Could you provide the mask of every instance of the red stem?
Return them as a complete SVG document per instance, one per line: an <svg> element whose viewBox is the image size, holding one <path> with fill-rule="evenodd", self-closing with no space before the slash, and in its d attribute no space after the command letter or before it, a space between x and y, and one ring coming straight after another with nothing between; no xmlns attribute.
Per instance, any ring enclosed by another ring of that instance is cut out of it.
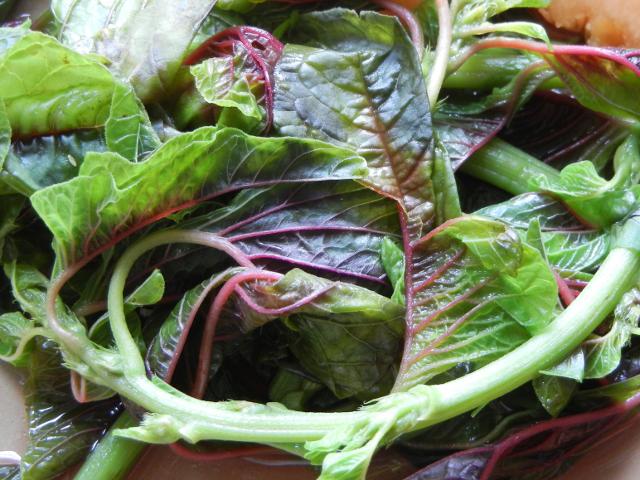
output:
<svg viewBox="0 0 640 480"><path fill-rule="evenodd" d="M223 309L229 299L236 289L237 286L246 281L265 280L278 281L283 275L273 272L269 272L261 270L250 270L235 275L224 284L216 296L210 308L206 321L205 326L200 345L200 350L194 385L190 394L196 398L203 398L208 380L208 377L213 347L213 340L218 322Z"/></svg>

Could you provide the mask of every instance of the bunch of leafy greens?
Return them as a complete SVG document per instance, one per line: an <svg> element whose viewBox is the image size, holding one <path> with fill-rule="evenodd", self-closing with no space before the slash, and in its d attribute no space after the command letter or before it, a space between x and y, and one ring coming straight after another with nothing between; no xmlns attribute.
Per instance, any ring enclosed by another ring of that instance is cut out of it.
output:
<svg viewBox="0 0 640 480"><path fill-rule="evenodd" d="M639 402L640 271L640 72L633 52L554 43L526 9L546 6L545 0L310 1L306 0L132 1L52 0L49 12L33 23L15 21L0 28L0 258L4 272L0 290L0 358L25 372L30 444L23 455L1 453L3 478L50 479L81 463L76 479L123 479L147 443L169 444L183 457L215 459L259 455L276 448L307 460L323 479L364 479L368 472L392 479L411 471L411 479L553 478L595 442L627 427ZM389 474L373 457L386 446L405 468ZM16 2L0 2L0 21L10 18Z"/></svg>

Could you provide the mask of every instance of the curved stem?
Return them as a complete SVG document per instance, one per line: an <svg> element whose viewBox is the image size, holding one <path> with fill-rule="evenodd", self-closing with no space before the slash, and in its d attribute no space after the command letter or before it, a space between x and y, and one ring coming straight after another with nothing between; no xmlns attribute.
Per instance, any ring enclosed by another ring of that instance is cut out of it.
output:
<svg viewBox="0 0 640 480"><path fill-rule="evenodd" d="M213 301L208 314L201 340L199 356L194 385L190 396L197 398L203 398L207 384L213 347L213 339L219 318L225 305L232 294L241 283L249 281L262 280L278 281L283 275L273 272L268 272L254 269L237 274L228 280L222 287Z"/></svg>
<svg viewBox="0 0 640 480"><path fill-rule="evenodd" d="M448 0L436 0L436 5L438 16L439 31L433 64L432 64L427 83L427 93L431 108L435 107L447 70L449 55L452 39L452 19L450 10Z"/></svg>
<svg viewBox="0 0 640 480"><path fill-rule="evenodd" d="M538 376L539 372L557 363L570 354L605 318L613 309L624 294L637 283L640 270L640 253L626 248L615 248L607 257L598 271L580 295L542 332L533 337L516 349L476 371L455 380L433 387L435 400L431 416L420 423L420 427L426 427L479 407L511 391Z"/></svg>
<svg viewBox="0 0 640 480"><path fill-rule="evenodd" d="M124 370L136 375L145 375L144 363L136 343L129 331L124 313L124 302L123 293L128 273L137 259L149 250L161 245L173 243L188 243L202 245L217 249L226 253L240 265L249 268L256 268L253 264L241 250L223 238L211 233L195 231L170 230L156 233L149 236L134 245L126 251L116 264L109 288L108 301L109 321L118 350L129 360Z"/></svg>

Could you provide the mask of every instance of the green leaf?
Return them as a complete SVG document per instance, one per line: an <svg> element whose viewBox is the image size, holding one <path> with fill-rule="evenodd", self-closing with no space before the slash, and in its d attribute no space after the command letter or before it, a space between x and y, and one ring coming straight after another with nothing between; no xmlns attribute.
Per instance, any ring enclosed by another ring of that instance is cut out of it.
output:
<svg viewBox="0 0 640 480"><path fill-rule="evenodd" d="M635 137L631 136L618 148L614 162L616 169L616 174L611 180L607 181L600 176L591 162L586 161L570 164L561 171L560 176L557 180L541 177L534 177L530 181L534 188L550 193L561 200L577 216L588 224L600 229L608 227L625 217L635 210L640 199L640 186L634 185L634 181L637 177L640 166L640 155Z"/></svg>
<svg viewBox="0 0 640 480"><path fill-rule="evenodd" d="M16 27L0 27L0 57L18 41L22 37L29 33L31 24L31 22L27 20L20 25Z"/></svg>
<svg viewBox="0 0 640 480"><path fill-rule="evenodd" d="M560 202L545 194L528 193L513 198L505 202L489 206L479 210L475 213L505 222L518 231L521 237L530 241L527 237L532 222L537 221L539 225L539 239L541 245L532 245L544 252L546 260L555 267L563 271L580 272L590 272L596 270L611 248L612 239L609 231L597 232L586 228L578 221L569 209Z"/></svg>
<svg viewBox="0 0 640 480"><path fill-rule="evenodd" d="M405 306L405 258L403 250L394 242L390 238L386 237L381 244L381 249L380 253L382 262L386 273L393 288L392 300L401 305Z"/></svg>
<svg viewBox="0 0 640 480"><path fill-rule="evenodd" d="M57 183L61 183L77 176L85 155L90 152L98 152L106 150L106 146L99 129L56 135L47 135L25 140L17 140L13 142L0 177L0 189L5 188L9 191L16 192L27 197L41 189Z"/></svg>
<svg viewBox="0 0 640 480"><path fill-rule="evenodd" d="M400 202L408 215L416 236L427 231L435 223L434 198L431 176L433 143L430 114L425 86L415 48L397 19L370 12L356 13L350 10L334 9L329 11L302 15L290 35L296 41L320 48L288 44L276 69L275 79L277 85L274 112L274 125L282 134L317 138L353 148L366 159L370 170L368 182L374 189Z"/></svg>
<svg viewBox="0 0 640 480"><path fill-rule="evenodd" d="M582 382L584 378L586 361L584 349L580 347L560 363L548 369L542 371L541 373L550 376L556 376L574 380L577 382Z"/></svg>
<svg viewBox="0 0 640 480"><path fill-rule="evenodd" d="M70 393L69 372L62 364L62 358L52 341L47 341L37 346L30 356L29 374L25 388L29 429L29 440L26 452L22 458L22 480L46 480L54 478L84 458L94 443L114 419L114 401L85 404L78 404Z"/></svg>
<svg viewBox="0 0 640 480"><path fill-rule="evenodd" d="M304 411L307 403L316 393L322 389L322 385L314 381L309 380L307 377L292 371L283 368L278 371L276 376L270 385L269 392L269 400L281 403L290 409Z"/></svg>
<svg viewBox="0 0 640 480"><path fill-rule="evenodd" d="M463 362L479 367L513 349L544 328L551 320L557 297L557 286L552 273L539 252L521 241L516 233L501 223L479 217L462 217L446 223L421 240L415 247L412 283L412 296L413 314L407 331L408 339L395 389L405 389L417 384L423 383Z"/></svg>
<svg viewBox="0 0 640 480"><path fill-rule="evenodd" d="M263 118L263 113L260 109L258 102L246 77L242 76L242 66L243 60L237 56L230 58L211 58L191 67L190 71L195 79L196 88L207 102L223 107L238 109L244 115L259 120Z"/></svg>
<svg viewBox="0 0 640 480"><path fill-rule="evenodd" d="M541 375L532 382L536 395L547 412L554 417L558 416L570 401L577 388L578 384L575 380L554 376Z"/></svg>
<svg viewBox="0 0 640 480"><path fill-rule="evenodd" d="M549 0L464 0L458 3L458 10L454 20L453 31L454 39L459 38L463 39L472 36L477 36L497 32L509 32L531 37L550 43L549 39L545 30L542 26L531 22L516 21L493 24L487 21L491 18L513 8L543 8L549 5Z"/></svg>
<svg viewBox="0 0 640 480"><path fill-rule="evenodd" d="M359 395L365 398L373 398L383 395L391 385L396 369L395 364L400 348L403 331L403 308L389 299L364 288L349 283L333 282L295 269L288 272L281 280L264 288L266 298L258 304L268 303L276 308L293 304L304 299L321 294L290 313L285 323L295 333L289 346L304 368L325 385L340 398Z"/></svg>
<svg viewBox="0 0 640 480"><path fill-rule="evenodd" d="M439 225L451 219L458 217L462 215L456 182L449 154L444 144L439 141L436 144L434 159L432 178L434 194L434 202L436 209L436 224Z"/></svg>
<svg viewBox="0 0 640 480"><path fill-rule="evenodd" d="M162 273L158 270L154 270L138 287L126 297L124 307L125 314L130 314L134 312L137 307L152 305L160 301L164 295L165 281ZM113 336L110 329L108 312L96 320L89 330L89 338L100 345L110 347L113 343ZM139 334L134 336L141 342L142 351L146 347L141 337L140 319L137 316L131 315L130 330Z"/></svg>
<svg viewBox="0 0 640 480"><path fill-rule="evenodd" d="M638 328L640 317L640 290L634 289L624 295L614 313L614 319L610 329L605 335L588 339L584 344L586 351L586 359L585 378L594 379L601 378L607 375L617 368L622 358L622 349L629 344L632 335L639 334Z"/></svg>
<svg viewBox="0 0 640 480"><path fill-rule="evenodd" d="M12 262L4 265L4 272L11 282L14 298L18 303L21 309L33 319L40 322L44 319L44 306L46 302L46 293L49 283L48 279L33 266Z"/></svg>
<svg viewBox="0 0 640 480"><path fill-rule="evenodd" d="M160 0L145 1L139 0L117 1L106 4L98 0L59 0L53 2L52 10L60 23L59 36L63 43L82 53L98 53L107 57L111 62L112 69L131 82L138 96L145 102L153 101L170 96L175 89L175 84L183 59L194 36L216 2L212 0L185 1L168 3Z"/></svg>
<svg viewBox="0 0 640 480"><path fill-rule="evenodd" d="M123 161L112 154L88 156L83 165L80 176L64 184L58 184L35 193L31 198L32 204L54 235L56 252L63 267L92 257L149 223L227 192L250 187L358 178L367 173L363 160L347 151L312 140L252 137L233 129L200 128L201 129L175 137L157 150L143 163L131 164L124 168ZM94 172L91 176L83 175L84 172Z"/></svg>
<svg viewBox="0 0 640 480"><path fill-rule="evenodd" d="M104 125L107 118L115 81L108 69L92 58L85 57L62 46L54 39L38 32L30 32L15 43L0 60L0 94L5 104L7 116L10 121L14 135L25 135L44 134L82 128L94 128Z"/></svg>
<svg viewBox="0 0 640 480"><path fill-rule="evenodd" d="M30 32L19 39L0 60L0 99L4 104L14 137L54 134L80 129L104 129L108 147L134 161L158 146L159 141L142 106L130 87L117 80L106 67L92 57L81 55L61 45L54 39L38 32ZM36 165L39 175L29 174L30 167L18 153L13 166L20 182L27 185L27 189L36 189L43 184L52 184L48 172L40 173L40 165ZM48 166L52 164L59 169L70 163L73 168L82 161L80 157L71 162L43 162ZM60 172L53 170L53 178L60 182ZM0 113L0 131L6 131L1 119L5 116ZM63 180L69 179L69 175L65 172ZM48 156L51 152L46 152L41 155ZM37 139L26 143L37 143Z"/></svg>
<svg viewBox="0 0 640 480"><path fill-rule="evenodd" d="M0 360L10 362L13 366L24 367L27 362L30 346L24 345L21 351L21 344L31 338L35 327L33 321L26 318L19 312L0 314Z"/></svg>
<svg viewBox="0 0 640 480"><path fill-rule="evenodd" d="M157 148L160 144L160 140L153 128L143 106L129 85L117 84L115 88L111 102L110 113L105 125L105 136L107 145L110 150L119 154L131 161L136 161L143 158Z"/></svg>
<svg viewBox="0 0 640 480"><path fill-rule="evenodd" d="M146 362L151 372L167 381L171 380L179 358L184 347L184 343L194 321L197 312L204 302L208 294L214 289L220 286L233 275L243 270L237 268L228 269L205 280L187 292L183 296L173 309L150 344L146 357Z"/></svg>

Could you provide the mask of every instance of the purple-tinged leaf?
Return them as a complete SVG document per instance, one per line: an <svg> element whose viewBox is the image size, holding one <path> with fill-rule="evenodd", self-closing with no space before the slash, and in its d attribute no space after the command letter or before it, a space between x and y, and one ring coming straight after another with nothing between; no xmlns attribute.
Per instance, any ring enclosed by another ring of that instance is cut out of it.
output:
<svg viewBox="0 0 640 480"><path fill-rule="evenodd" d="M480 480L518 478L526 478L532 480L544 480L555 477L567 470L572 462L592 449L618 435L637 423L636 411L640 401L640 395L636 394L628 400L606 408L559 418L537 423L514 433L497 443L456 453L434 463L406 478L405 480Z"/></svg>
<svg viewBox="0 0 640 480"><path fill-rule="evenodd" d="M270 130L273 119L274 85L273 75L275 67L281 56L283 45L270 33L254 27L240 26L227 29L212 36L187 57L183 64L192 66L191 73L195 76L197 88L207 102L223 107L223 111L219 114L218 123L223 122L227 126L239 126L228 122L233 118L226 118L224 108L235 108L245 117L252 117L260 123L262 115L257 104L263 105L266 115L266 121L262 131Z"/></svg>
<svg viewBox="0 0 640 480"><path fill-rule="evenodd" d="M418 237L428 231L434 224L433 188L431 178L433 139L430 114L424 81L415 49L401 25L396 19L371 12L356 13L350 10L334 9L329 11L303 15L290 34L295 41L309 46L287 45L276 71L275 127L283 134L317 138L354 149L367 160L370 171L368 184L377 191L396 200L409 217L413 236Z"/></svg>
<svg viewBox="0 0 640 480"><path fill-rule="evenodd" d="M504 354L525 341L549 323L556 303L557 289L554 278L546 263L537 251L521 241L515 231L498 222L479 217L462 217L443 224L413 245L414 261L409 270L407 290L408 320L403 358L394 390L404 390L416 384L423 383L461 363L470 363L476 368Z"/></svg>
<svg viewBox="0 0 640 480"><path fill-rule="evenodd" d="M143 163L131 164L113 155L95 155L87 157L78 177L66 183L53 186L38 192L31 197L33 206L54 234L61 267L79 268L136 231L166 217L226 193L250 187L355 179L367 174L363 160L350 152L312 140L260 138L252 137L233 129L202 128L176 137L157 150Z"/></svg>

